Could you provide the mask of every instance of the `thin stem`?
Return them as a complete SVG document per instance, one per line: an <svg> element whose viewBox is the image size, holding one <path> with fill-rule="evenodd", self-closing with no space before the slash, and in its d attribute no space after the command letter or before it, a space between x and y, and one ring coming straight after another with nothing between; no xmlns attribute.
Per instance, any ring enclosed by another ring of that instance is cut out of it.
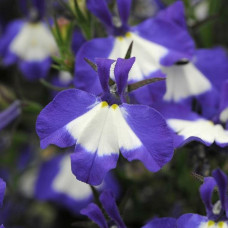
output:
<svg viewBox="0 0 228 228"><path fill-rule="evenodd" d="M67 88L55 86L51 84L45 80L44 79L40 79L40 83L47 88L53 90L58 91L62 91L66 89Z"/></svg>

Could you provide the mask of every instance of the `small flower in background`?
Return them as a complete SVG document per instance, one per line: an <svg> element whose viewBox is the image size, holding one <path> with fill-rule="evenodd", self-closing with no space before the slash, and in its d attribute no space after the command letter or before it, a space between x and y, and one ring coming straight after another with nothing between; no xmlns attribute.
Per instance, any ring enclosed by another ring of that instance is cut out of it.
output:
<svg viewBox="0 0 228 228"><path fill-rule="evenodd" d="M107 5L106 1L88 0L87 5L88 9L104 24L109 35L107 38L97 38L85 43L79 51L76 58L75 73L75 84L76 88L82 89L95 94L99 94L101 91L99 80L94 77L94 73L86 63L85 64L84 57L85 57L93 61L98 57L114 59L120 58L124 58L130 44L133 40L132 56L136 56L136 62L129 74L128 83L133 83L147 78L156 77L164 77L164 74L161 70L161 66L171 66L176 62L183 59L191 59L194 52L194 43L187 31L186 27L183 3L179 1L164 10L160 11L155 18L150 18L138 25L131 27L127 24L131 6L131 0L117 0L117 4L119 15L119 21L115 23Z"/></svg>
<svg viewBox="0 0 228 228"><path fill-rule="evenodd" d="M42 148L46 147L50 144L54 144L60 147L68 147L76 144L75 151L71 156L72 172L76 175L77 179L93 185L100 184L109 170L115 168L119 155L119 149L122 155L130 161L135 160L141 160L150 171L155 172L159 170L172 158L173 152L173 145L172 138L163 118L157 111L147 106L126 104L125 90L127 85L128 74L136 58L132 58L127 60L119 59L116 62L108 59L97 59L98 74L103 91L102 95L98 97L83 91L73 89L60 92L50 104L44 108L38 117L36 127ZM113 63L115 63L114 73L117 89L109 88L110 68Z"/></svg>
<svg viewBox="0 0 228 228"><path fill-rule="evenodd" d="M200 228L205 227L226 228L228 227L228 208L227 201L228 203L227 190L227 185L228 183L226 174L219 169L217 169L212 172L212 177L208 177L204 178L204 182L200 188L200 194L206 208L207 216L203 216L196 214L186 214L180 217L177 221L177 227L189 228L191 227ZM220 200L213 204L212 203L212 195L215 187L217 187Z"/></svg>
<svg viewBox="0 0 228 228"><path fill-rule="evenodd" d="M70 72L66 71L61 71L59 72L58 73L58 74L54 76L51 80L52 85L56 86L60 88L66 88L66 89L70 87L73 83L73 78ZM51 93L52 97L55 97L59 91L52 90Z"/></svg>
<svg viewBox="0 0 228 228"><path fill-rule="evenodd" d="M79 215L79 211L87 205L93 200L93 193L90 186L87 184L77 180L72 173L71 169L70 154L60 155L56 156L49 160L42 163L40 167L36 173L36 179L33 186L34 187L33 194L29 194L38 199L44 201L49 201L54 202L67 208L72 212ZM106 189L112 189L116 196L120 195L119 194L119 187L117 182L112 175L107 175L101 185L97 186L97 190L100 191ZM22 185L28 180L24 179Z"/></svg>
<svg viewBox="0 0 228 228"><path fill-rule="evenodd" d="M222 123L216 120L217 118L213 121L213 119L208 119L203 116L191 111L188 107L182 105L174 104L168 104L166 103L161 105L155 105L154 107L162 113L166 120L169 127L173 130L174 134L173 133L174 139L174 144L175 148L180 147L192 141L198 141L208 146L212 145L214 143L221 147L224 147L228 145L228 129L224 128Z"/></svg>
<svg viewBox="0 0 228 228"><path fill-rule="evenodd" d="M150 105L160 111L166 119L168 125L174 132L175 147L180 147L189 142L194 140L199 141L208 146L209 146L215 142L219 146L224 147L228 145L228 131L225 125L227 121L226 111L227 105L227 83L228 59L225 51L221 48L216 48L212 49L202 49L196 51L196 57L193 64L188 62L178 65L167 67L166 93L164 87L165 82L156 83L148 86L150 89L142 87L139 92L133 91L134 99L140 103L147 99ZM148 90L150 91L148 98L147 96ZM211 61L215 58L215 61Z"/></svg>
<svg viewBox="0 0 228 228"><path fill-rule="evenodd" d="M118 208L116 204L115 199L113 192L109 190L106 190L101 193L99 199L105 211L108 215L110 217L111 221L107 222L101 210L96 204L92 203L89 204L86 209L81 210L81 214L88 216L91 220L95 222L100 228L104 228L115 227L115 225L119 228L126 228L126 226L123 221L118 210Z"/></svg>
<svg viewBox="0 0 228 228"><path fill-rule="evenodd" d="M23 13L28 17L23 20L19 19L14 21L9 24L4 35L3 36L0 41L0 53L3 57L4 65L10 65L14 63L18 63L20 69L26 78L30 80L34 80L46 77L49 71L51 64L51 56L58 54L58 49L55 41L53 36L50 31L47 24L43 22L43 18L45 13L45 0L35 0L33 1L21 1L18 3L22 5ZM31 7L28 6L30 2Z"/></svg>
<svg viewBox="0 0 228 228"><path fill-rule="evenodd" d="M201 111L204 117L209 118L213 118L213 116L217 114L221 99L220 96L221 91L227 78L228 64L228 59L225 50L219 47L212 49L200 49L195 51L195 56L192 61L182 61L170 67L161 67L166 74L166 79L165 81L142 87L139 91L133 91L132 96L134 101L143 104L145 103L152 106L156 103L166 101L169 103L180 103L185 105L191 107L193 99L197 100L197 104L201 107Z"/></svg>
<svg viewBox="0 0 228 228"><path fill-rule="evenodd" d="M228 207L227 203L228 201L227 188L228 180L226 174L219 169L217 169L212 172L212 177L205 177L203 183L200 188L200 192L201 198L206 208L207 216L203 216L198 214L188 213L190 214L185 214L181 216L177 219L171 218L157 218L153 219L146 224L143 228L160 228L164 227L175 228L228 228ZM219 195L219 199L216 203L212 204L212 196L215 189L218 191L216 191Z"/></svg>

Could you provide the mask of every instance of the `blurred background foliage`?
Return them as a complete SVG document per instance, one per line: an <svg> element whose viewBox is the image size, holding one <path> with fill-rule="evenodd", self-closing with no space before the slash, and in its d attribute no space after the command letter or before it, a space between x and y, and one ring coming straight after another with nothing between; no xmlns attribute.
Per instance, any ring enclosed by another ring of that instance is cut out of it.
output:
<svg viewBox="0 0 228 228"><path fill-rule="evenodd" d="M83 217L77 216L53 203L47 202L40 202L35 199L27 198L20 193L20 178L26 170L19 169L18 162L22 152L27 146L31 152L28 158L26 171L31 169L42 161L63 151L56 147L52 147L45 150L39 149L39 140L35 131L35 121L40 110L52 99L49 85L41 81L31 83L25 80L15 66L6 68L0 61L0 109L4 109L15 99L21 100L23 109L21 116L6 128L0 132L0 173L3 177L7 176L7 193L5 201L10 212L9 218L5 218L7 227L55 228L70 227L97 227ZM177 217L184 213L191 212L205 214L204 207L199 194L199 187L202 182L201 176L208 176L214 168L219 167L228 174L227 150L214 146L209 148L198 143L192 143L176 151L172 161L157 173L149 173L139 161L130 163L121 157L117 168L114 172L120 183L122 190L121 196L118 200L118 204L127 227L134 228L142 226L149 219L155 217ZM195 41L198 48L210 48L216 46L228 47L228 0L183 0L186 7L186 17L189 30ZM66 1L55 9L53 5L54 1L50 0L48 16L57 18L63 15L69 22L68 27L69 34L77 26L83 33L87 40L97 37L105 36L105 31L96 18L86 11L83 7L79 10L70 4L66 10ZM62 38L57 41L62 48L60 57L55 59L55 65L50 73L50 78L57 74L59 70L63 69L73 73L74 69L74 56L70 48L69 39ZM135 0L133 6L130 20L132 24L136 24L148 17L157 14L152 0ZM0 12L6 23L21 16L15 0L0 1ZM58 40L61 28L56 19L53 30ZM164 5L171 5L176 0L163 0ZM114 3L110 0L110 7L114 7Z"/></svg>

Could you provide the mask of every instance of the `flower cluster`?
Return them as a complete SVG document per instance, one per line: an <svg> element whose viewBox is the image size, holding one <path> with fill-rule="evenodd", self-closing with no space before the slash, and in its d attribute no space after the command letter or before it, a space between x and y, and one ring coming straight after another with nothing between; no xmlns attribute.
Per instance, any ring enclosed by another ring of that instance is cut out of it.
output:
<svg viewBox="0 0 228 228"><path fill-rule="evenodd" d="M8 22L4 14L0 18L0 56L2 61L1 70L12 77L4 80L0 88L0 146L2 158L0 162L0 204L2 204L7 182L7 202L0 211L0 224L10 227L22 224L22 227L58 227L59 215L65 210L71 213L65 221L72 224L72 215L76 227L93 227L94 223L103 228L121 228L132 227L155 228L228 228L228 180L224 171L214 167L221 166L227 171L228 127L228 57L225 49L221 47L205 48L196 49L207 45L201 45L197 28L211 20L218 15L209 15L211 5L208 0L197 1L189 0L184 2L189 6L185 9L183 1L177 0L168 6L161 0L136 1L130 0L62 0L58 1L30 0L19 0L17 4L17 10ZM198 189L193 180L188 178L190 171L203 182L200 188L201 198L206 208L207 216L201 216L197 208L194 213L183 214L190 211L181 205L187 205L196 196L190 191ZM219 194L219 200L212 204L214 189ZM141 13L139 7L144 4L148 7L148 15L145 8ZM37 214L41 224L34 225ZM176 201L167 198L178 194ZM204 7L203 16L200 12L200 7ZM207 177L213 168L212 177ZM179 200L181 207L176 210ZM193 196L187 199L185 194ZM89 223L86 216L93 221Z"/></svg>

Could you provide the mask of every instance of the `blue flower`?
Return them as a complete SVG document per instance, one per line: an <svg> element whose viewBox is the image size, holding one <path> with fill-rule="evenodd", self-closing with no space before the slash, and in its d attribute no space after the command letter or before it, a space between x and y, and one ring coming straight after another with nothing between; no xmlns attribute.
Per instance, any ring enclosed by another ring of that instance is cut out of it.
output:
<svg viewBox="0 0 228 228"><path fill-rule="evenodd" d="M212 172L212 177L206 177L203 184L201 185L200 190L201 197L203 201L206 208L207 216L203 216L196 214L186 214L180 217L177 222L177 227L188 228L205 228L209 227L222 228L228 228L228 205L227 186L228 182L227 177L220 169L217 169ZM217 185L218 189L219 195L220 200L213 205L211 201L212 195L214 190Z"/></svg>
<svg viewBox="0 0 228 228"><path fill-rule="evenodd" d="M41 147L44 148L50 144L54 144L60 147L68 147L76 144L75 151L71 156L72 171L78 179L93 185L97 185L101 183L106 173L111 169L115 168L119 155L119 149L123 156L130 161L135 160L141 160L148 169L153 172L157 171L171 159L173 154L173 143L172 138L164 119L157 111L147 106L141 105L132 105L126 103L125 92L128 78L128 74L136 58L132 58L127 60L119 59L115 62L108 59L96 59L98 73L103 92L98 98L92 94L76 89L70 89L59 93L52 102L45 107L38 117L36 126L37 132L41 141ZM115 64L114 72L116 84L111 89L109 86L110 70L112 64Z"/></svg>
<svg viewBox="0 0 228 228"><path fill-rule="evenodd" d="M207 118L211 118L217 114L219 106L221 89L225 91L224 83L227 79L228 63L228 59L225 50L221 48L216 48L212 49L202 49L196 50L194 57L191 61L182 61L172 66L166 67L162 67L163 72L166 73L166 79L165 81L145 86L137 90L132 92L131 96L136 102L141 103L148 102L145 104L151 105L159 101L166 101L172 103L181 103L190 107L193 99L197 100L198 105L200 105L203 116ZM224 93L224 101L221 108L221 112L227 105Z"/></svg>
<svg viewBox="0 0 228 228"><path fill-rule="evenodd" d="M51 65L51 56L57 54L58 50L56 43L52 34L47 25L41 20L44 15L44 11L45 7L44 0L33 0L33 7L29 12L27 7L25 1L21 1L22 7L24 11L28 18L23 20L19 19L14 21L9 24L7 28L5 33L1 39L0 46L0 53L3 57L3 61L5 65L9 65L14 63L18 63L20 69L26 78L30 80L33 80L45 77L47 75Z"/></svg>
<svg viewBox="0 0 228 228"><path fill-rule="evenodd" d="M224 50L217 48L212 50L201 50L197 51L197 60L195 63L195 67L197 67L199 72L208 80L211 89L203 94L196 96L196 107L193 107L194 111L192 111L192 98L187 99L177 103L173 101L166 102L162 101L162 93L157 93L158 99L152 106L161 112L164 116L169 126L174 131L174 141L175 147L179 147L193 140L199 141L208 146L214 143L222 147L227 146L228 144L228 131L227 127L228 113L227 109L228 107L228 95L227 91L228 86L227 77L228 66L227 64L228 60ZM201 88L200 81L196 80L191 81L190 78L194 79L194 73L190 75L191 71L183 72L181 69L177 69L181 66L174 66L177 68L175 75L167 75L167 80L172 76L176 80L172 79L171 85L174 93L180 95L182 92L187 93L189 87L195 90L194 83L199 82L199 87ZM145 88L141 88L139 92L136 91L134 95L136 100L140 101L141 97L145 96L146 92L144 93ZM181 83L185 76L190 76L186 79L186 83ZM211 60L213 55L217 59L213 63ZM159 87L164 93L164 85ZM153 89L152 85L149 90Z"/></svg>
<svg viewBox="0 0 228 228"><path fill-rule="evenodd" d="M90 186L87 184L77 180L72 173L71 168L70 154L60 155L56 156L49 160L43 163L39 169L36 179L34 188L35 190L34 195L37 199L44 200L48 200L59 204L69 209L72 213L78 214L80 210L90 203L93 199L93 194ZM98 186L97 189L99 191L106 189L111 189L118 197L119 193L119 187L116 181L112 175L107 175L101 185ZM27 178L23 180L27 182Z"/></svg>
<svg viewBox="0 0 228 228"><path fill-rule="evenodd" d="M214 143L221 147L224 147L228 145L228 130L224 127L222 123L217 120L217 117L209 119L190 110L190 108L180 104L168 103L161 104L155 105L153 106L160 111L164 116L168 125L173 132L174 140L174 147L180 147L189 142L194 141L198 141L208 146Z"/></svg>
<svg viewBox="0 0 228 228"><path fill-rule="evenodd" d="M99 38L91 40L82 46L77 55L75 69L75 86L79 88L98 95L102 89L99 83L99 80L94 77L94 73L84 61L84 57L94 60L96 58L109 58L111 59L124 58L130 44L133 40L132 56L136 56L136 62L129 75L128 84L148 78L155 77L164 77L164 74L161 70L161 66L169 66L182 59L191 59L194 52L194 44L186 29L184 14L184 6L180 0L168 8L159 12L155 18L151 18L134 27L130 27L128 24L128 19L130 12L131 4L131 0L116 0L119 13L119 21L115 23L109 10L105 0L89 0L87 3L88 9L99 18L106 27L109 35L107 38Z"/></svg>
<svg viewBox="0 0 228 228"><path fill-rule="evenodd" d="M183 215L177 219L171 218L161 218L153 219L146 224L143 228L160 228L164 227L175 228L228 228L228 203L227 188L228 180L226 174L219 169L217 169L212 172L212 177L208 177L204 178L204 182L200 188L200 192L201 198L206 208L207 216L200 215L191 213ZM212 196L214 191L217 186L220 200L213 204L212 203Z"/></svg>
<svg viewBox="0 0 228 228"><path fill-rule="evenodd" d="M107 223L105 218L100 209L96 204L92 203L88 205L86 209L81 210L81 214L88 216L91 220L92 220L101 228L105 228L112 227L112 225L116 224L117 226L117 228L126 228L126 226L123 221L119 213L118 208L116 204L115 199L113 192L109 190L106 190L102 192L99 198L100 202L101 202L103 207L107 213L110 217L112 221L111 221L108 223Z"/></svg>

